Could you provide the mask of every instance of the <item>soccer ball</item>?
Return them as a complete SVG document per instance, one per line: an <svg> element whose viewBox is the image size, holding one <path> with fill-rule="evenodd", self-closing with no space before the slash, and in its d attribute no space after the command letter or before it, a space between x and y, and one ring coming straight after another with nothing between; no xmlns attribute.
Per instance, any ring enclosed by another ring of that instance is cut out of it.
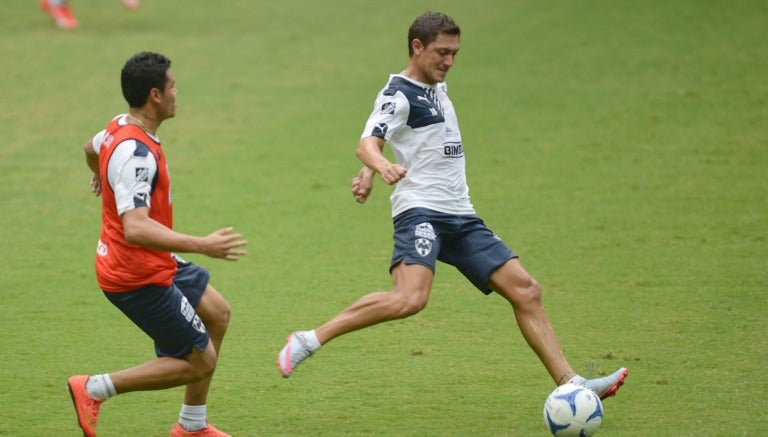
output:
<svg viewBox="0 0 768 437"><path fill-rule="evenodd" d="M554 436L592 436L598 429L603 419L603 409L599 397L589 389L575 384L566 384L556 388L547 398L543 410L543 415L546 426Z"/></svg>

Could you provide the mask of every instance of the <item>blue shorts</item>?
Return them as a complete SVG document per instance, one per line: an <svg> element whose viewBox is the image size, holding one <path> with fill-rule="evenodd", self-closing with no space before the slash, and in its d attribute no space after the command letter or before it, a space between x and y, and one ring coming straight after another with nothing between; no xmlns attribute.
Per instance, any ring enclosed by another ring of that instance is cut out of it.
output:
<svg viewBox="0 0 768 437"><path fill-rule="evenodd" d="M127 292L104 292L106 297L155 342L155 349L157 357L166 356L181 358L191 353L193 346L202 351L207 347L209 339L208 332L194 309L199 303L210 277L209 272L203 268L177 258L178 269L172 285L168 287L151 285Z"/></svg>
<svg viewBox="0 0 768 437"><path fill-rule="evenodd" d="M518 257L503 241L487 228L482 220L475 215L451 215L423 208L413 208L394 217L394 247L390 271L401 262L408 264L421 264L431 269L434 273L437 260L456 267L473 285L486 295L492 292L488 285L491 275L507 261Z"/></svg>

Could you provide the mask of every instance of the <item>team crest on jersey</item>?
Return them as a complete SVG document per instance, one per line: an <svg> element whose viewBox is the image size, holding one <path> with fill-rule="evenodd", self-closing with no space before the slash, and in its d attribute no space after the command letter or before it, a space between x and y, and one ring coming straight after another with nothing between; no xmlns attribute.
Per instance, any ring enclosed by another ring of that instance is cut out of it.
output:
<svg viewBox="0 0 768 437"><path fill-rule="evenodd" d="M135 180L139 182L148 182L149 178L149 169L144 167L137 167L135 170Z"/></svg>
<svg viewBox="0 0 768 437"><path fill-rule="evenodd" d="M414 243L416 251L422 256L426 256L432 251L433 243L436 237L433 227L429 222L424 222L416 226L414 234L417 238Z"/></svg>
<svg viewBox="0 0 768 437"><path fill-rule="evenodd" d="M396 104L395 102L386 102L381 106L380 111L381 114L390 115L395 114Z"/></svg>

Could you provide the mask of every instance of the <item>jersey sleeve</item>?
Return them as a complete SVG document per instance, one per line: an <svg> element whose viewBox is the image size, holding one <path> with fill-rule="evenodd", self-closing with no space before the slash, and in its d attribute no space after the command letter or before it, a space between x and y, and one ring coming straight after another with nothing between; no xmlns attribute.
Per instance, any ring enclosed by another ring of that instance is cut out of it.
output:
<svg viewBox="0 0 768 437"><path fill-rule="evenodd" d="M107 177L110 186L114 192L117 212L121 215L130 210L140 207L151 207L150 199L157 173L157 163L155 157L150 151L147 145L134 139L121 142L115 149L108 163Z"/></svg>
<svg viewBox="0 0 768 437"><path fill-rule="evenodd" d="M98 155L100 152L103 144L109 137L106 129L99 131L93 138L92 143L94 152ZM126 116L122 114L114 117L112 121L114 121L119 118Z"/></svg>
<svg viewBox="0 0 768 437"><path fill-rule="evenodd" d="M106 129L99 131L94 137L93 136L92 143L94 152L98 155L100 153L101 147L106 135Z"/></svg>
<svg viewBox="0 0 768 437"><path fill-rule="evenodd" d="M382 92L377 96L373 110L368 119L364 130L361 137L375 136L385 140L389 140L394 132L401 127L405 126L407 122L410 110L408 100L402 93L398 92L392 93Z"/></svg>

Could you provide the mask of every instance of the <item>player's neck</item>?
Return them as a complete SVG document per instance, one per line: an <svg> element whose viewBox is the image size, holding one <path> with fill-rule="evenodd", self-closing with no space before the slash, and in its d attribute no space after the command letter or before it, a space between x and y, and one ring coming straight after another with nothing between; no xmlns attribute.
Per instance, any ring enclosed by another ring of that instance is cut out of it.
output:
<svg viewBox="0 0 768 437"><path fill-rule="evenodd" d="M160 120L156 118L149 115L140 109L131 109L127 115L127 119L129 123L133 124L139 127L145 131L153 135L156 135L156 132L161 122Z"/></svg>
<svg viewBox="0 0 768 437"><path fill-rule="evenodd" d="M418 82L423 83L423 82L418 75L413 74L413 71L410 70L406 68L406 69L401 72L400 74L410 79Z"/></svg>
<svg viewBox="0 0 768 437"><path fill-rule="evenodd" d="M431 86L435 86L435 83L431 83L421 71L417 68L409 64L400 74L410 79L419 83Z"/></svg>

